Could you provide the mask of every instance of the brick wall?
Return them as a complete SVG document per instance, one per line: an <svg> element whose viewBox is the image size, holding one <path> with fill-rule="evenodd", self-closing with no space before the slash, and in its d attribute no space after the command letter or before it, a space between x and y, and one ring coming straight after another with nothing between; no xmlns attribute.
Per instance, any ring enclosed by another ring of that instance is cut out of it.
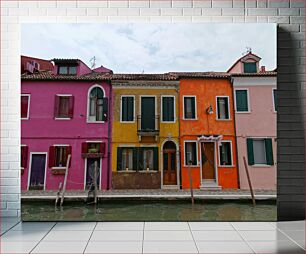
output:
<svg viewBox="0 0 306 254"><path fill-rule="evenodd" d="M19 110L20 76L19 72L20 50L20 24L32 22L50 23L115 22L144 22L148 23L197 22L248 22L279 23L278 33L278 85L279 107L277 124L278 124L278 215L280 220L287 219L299 219L304 218L304 187L305 183L304 152L304 128L303 107L305 75L305 0L166 0L160 1L156 0L94 1L8 1L2 0L1 5L1 173L1 216L20 216L20 184L19 161L20 129Z"/></svg>

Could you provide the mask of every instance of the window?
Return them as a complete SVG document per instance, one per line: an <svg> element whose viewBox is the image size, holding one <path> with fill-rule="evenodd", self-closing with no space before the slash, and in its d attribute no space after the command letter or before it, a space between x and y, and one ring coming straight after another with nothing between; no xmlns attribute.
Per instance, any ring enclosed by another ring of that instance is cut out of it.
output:
<svg viewBox="0 0 306 254"><path fill-rule="evenodd" d="M272 144L272 140L271 138L257 139L248 138L247 140L247 144L248 160L249 165L274 165L273 154Z"/></svg>
<svg viewBox="0 0 306 254"><path fill-rule="evenodd" d="M197 159L197 143L192 141L193 142L185 142L185 165L188 165L189 163L189 161L191 161L191 165L196 165L198 164Z"/></svg>
<svg viewBox="0 0 306 254"><path fill-rule="evenodd" d="M225 120L230 119L229 112L229 98L227 97L217 97L217 119L221 120Z"/></svg>
<svg viewBox="0 0 306 254"><path fill-rule="evenodd" d="M28 95L22 94L21 97L21 119L28 119L29 117L29 109L30 95Z"/></svg>
<svg viewBox="0 0 306 254"><path fill-rule="evenodd" d="M238 89L240 90L235 90L236 108L236 112L247 112L249 111L248 98L248 90L244 89L246 90Z"/></svg>
<svg viewBox="0 0 306 254"><path fill-rule="evenodd" d="M196 108L195 97L184 96L184 119L196 119Z"/></svg>
<svg viewBox="0 0 306 254"><path fill-rule="evenodd" d="M67 159L68 159L68 155L71 154L72 148L71 150L71 146L65 145L54 145L56 146L51 146L49 149L49 167L66 167ZM71 162L71 161L70 161L69 166L70 168Z"/></svg>
<svg viewBox="0 0 306 254"><path fill-rule="evenodd" d="M69 119L73 118L74 99L74 97L70 95L56 95L55 98L55 106L54 115L56 119Z"/></svg>
<svg viewBox="0 0 306 254"><path fill-rule="evenodd" d="M248 62L244 63L244 73L257 73L257 66L256 62Z"/></svg>
<svg viewBox="0 0 306 254"><path fill-rule="evenodd" d="M28 152L28 147L23 145L21 147L21 168L27 168Z"/></svg>
<svg viewBox="0 0 306 254"><path fill-rule="evenodd" d="M165 122L174 122L175 120L175 104L174 100L175 100L174 96L162 96L162 121Z"/></svg>
<svg viewBox="0 0 306 254"><path fill-rule="evenodd" d="M82 145L82 157L89 158L98 158L103 157L103 156L105 153L105 142L95 142L89 141L91 142L83 142Z"/></svg>
<svg viewBox="0 0 306 254"><path fill-rule="evenodd" d="M133 122L134 120L134 96L122 96L121 99L121 121L124 122Z"/></svg>
<svg viewBox="0 0 306 254"><path fill-rule="evenodd" d="M133 149L127 148L123 148L122 151L122 169L125 170L133 170Z"/></svg>
<svg viewBox="0 0 306 254"><path fill-rule="evenodd" d="M89 116L88 117L89 122L97 122L106 121L107 117L108 109L108 102L107 98L104 97L104 93L101 87L95 86L90 90L89 95L89 108L88 112Z"/></svg>
<svg viewBox="0 0 306 254"><path fill-rule="evenodd" d="M273 89L273 105L275 113L277 110L277 105L278 107L277 100L277 90L275 89Z"/></svg>
<svg viewBox="0 0 306 254"><path fill-rule="evenodd" d="M232 164L232 155L231 146L231 142L221 142L221 143L219 147L219 162L221 166L224 165L231 166Z"/></svg>
<svg viewBox="0 0 306 254"><path fill-rule="evenodd" d="M58 69L58 74L62 74L65 75L70 74L68 75L73 75L77 74L77 67L75 66L59 66Z"/></svg>
<svg viewBox="0 0 306 254"><path fill-rule="evenodd" d="M127 171L131 170L136 171L158 171L158 148L156 147L118 147L117 150L117 170L120 171Z"/></svg>

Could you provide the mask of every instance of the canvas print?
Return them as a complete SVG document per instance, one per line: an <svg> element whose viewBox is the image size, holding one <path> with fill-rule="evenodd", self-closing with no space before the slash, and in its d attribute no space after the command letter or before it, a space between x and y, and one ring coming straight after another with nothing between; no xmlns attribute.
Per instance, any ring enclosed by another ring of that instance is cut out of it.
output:
<svg viewBox="0 0 306 254"><path fill-rule="evenodd" d="M21 159L22 220L27 221L270 221L276 220L276 186L277 152L276 120L277 114L276 24L23 24L21 34Z"/></svg>

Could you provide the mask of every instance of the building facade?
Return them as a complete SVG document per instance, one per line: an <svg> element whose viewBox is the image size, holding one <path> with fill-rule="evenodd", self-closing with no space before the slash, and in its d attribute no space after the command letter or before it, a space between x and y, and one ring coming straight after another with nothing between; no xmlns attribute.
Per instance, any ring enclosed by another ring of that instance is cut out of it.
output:
<svg viewBox="0 0 306 254"><path fill-rule="evenodd" d="M233 101L233 90L229 75L225 73L179 73L180 81L180 90L179 94L180 106L180 132L181 164L182 188L189 188L191 181L194 188L199 188L208 190L231 189L238 189L238 177L236 155L235 120Z"/></svg>
<svg viewBox="0 0 306 254"><path fill-rule="evenodd" d="M260 66L260 58L250 52L238 60L227 72L231 73L234 89L236 129L238 152L239 165L240 189L249 189L247 176L244 165L243 157L246 158L248 168L251 182L254 189L261 189L276 190L276 169L277 149L276 120L277 115L276 94L276 77L277 73L274 71L266 71L264 66Z"/></svg>
<svg viewBox="0 0 306 254"><path fill-rule="evenodd" d="M27 73L22 75L21 80L21 185L22 191L31 190L58 190L60 183L64 183L65 168L69 153L72 157L69 166L69 172L67 182L67 190L83 190L89 188L94 180L94 168L98 168L96 177L99 189L109 189L111 180L110 164L111 152L110 148L111 136L111 87L108 79L103 79L103 75L107 75L112 72L105 68L100 68L96 71L89 68L82 61L75 59L53 59L54 67L52 71L40 69L32 71L32 67Z"/></svg>
<svg viewBox="0 0 306 254"><path fill-rule="evenodd" d="M135 189L176 188L180 188L179 127L179 104L178 87L179 83L175 75L165 74L114 74L112 80L114 109L113 116L112 145L112 180L114 189Z"/></svg>

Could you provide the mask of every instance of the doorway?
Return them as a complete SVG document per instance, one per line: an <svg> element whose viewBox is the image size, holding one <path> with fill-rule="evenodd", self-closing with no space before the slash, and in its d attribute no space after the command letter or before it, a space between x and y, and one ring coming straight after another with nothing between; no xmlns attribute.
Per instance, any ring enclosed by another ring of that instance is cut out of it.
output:
<svg viewBox="0 0 306 254"><path fill-rule="evenodd" d="M155 97L141 97L141 130L147 131L151 131L155 130Z"/></svg>
<svg viewBox="0 0 306 254"><path fill-rule="evenodd" d="M95 177L95 172L94 174L95 168L95 163L97 163L97 173L96 177L97 185L97 189L100 189L100 183L101 165L101 159L99 158L87 158L86 161L86 176L85 189L88 190L94 187L93 185Z"/></svg>
<svg viewBox="0 0 306 254"><path fill-rule="evenodd" d="M163 185L177 185L177 169L176 150L176 146L173 141L168 141L164 144L163 149Z"/></svg>
<svg viewBox="0 0 306 254"><path fill-rule="evenodd" d="M201 164L202 170L202 181L214 181L216 180L215 169L215 142L201 142L201 160L202 166Z"/></svg>
<svg viewBox="0 0 306 254"><path fill-rule="evenodd" d="M31 163L29 180L28 189L31 190L44 190L45 188L45 181L46 161L46 154L42 153L33 154L32 152L31 157Z"/></svg>

